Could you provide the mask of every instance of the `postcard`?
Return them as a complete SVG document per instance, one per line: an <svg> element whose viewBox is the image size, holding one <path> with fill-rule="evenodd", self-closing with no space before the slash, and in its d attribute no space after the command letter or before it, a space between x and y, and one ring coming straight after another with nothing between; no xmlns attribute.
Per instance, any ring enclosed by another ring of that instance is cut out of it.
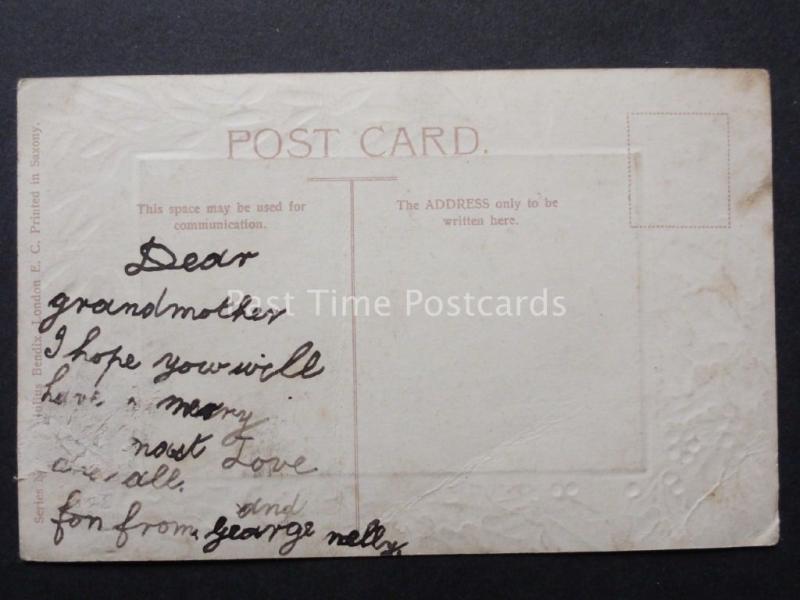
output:
<svg viewBox="0 0 800 600"><path fill-rule="evenodd" d="M742 69L643 69L108 77L21 80L18 92L18 476L20 557L40 561L125 561L639 550L771 545L779 540L770 104L768 73Z"/></svg>

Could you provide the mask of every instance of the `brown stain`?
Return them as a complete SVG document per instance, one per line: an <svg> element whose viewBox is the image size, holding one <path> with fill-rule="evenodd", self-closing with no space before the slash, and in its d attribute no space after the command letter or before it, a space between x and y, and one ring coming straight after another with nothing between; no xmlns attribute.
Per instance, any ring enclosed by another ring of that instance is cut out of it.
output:
<svg viewBox="0 0 800 600"><path fill-rule="evenodd" d="M696 293L711 293L719 296L728 304L732 306L738 300L739 292L738 287L724 268L723 268L716 280L709 284L698 289Z"/></svg>
<svg viewBox="0 0 800 600"><path fill-rule="evenodd" d="M767 70L763 69L744 69L734 71L734 84L737 91L746 92L750 91L760 86L766 89L769 87L769 74Z"/></svg>
<svg viewBox="0 0 800 600"><path fill-rule="evenodd" d="M631 147L629 161L630 168L629 179L629 207L631 224L636 224L641 222L642 218L639 199L638 188L638 183L642 176L642 156L641 152Z"/></svg>
<svg viewBox="0 0 800 600"><path fill-rule="evenodd" d="M632 176L634 180L641 175L642 169L642 152L637 151L633 153L632 166Z"/></svg>
<svg viewBox="0 0 800 600"><path fill-rule="evenodd" d="M717 364L713 364L709 365L699 365L694 368L694 380L695 388L700 388L705 386L717 379L721 374L721 367Z"/></svg>
<svg viewBox="0 0 800 600"><path fill-rule="evenodd" d="M737 208L742 212L747 212L759 205L762 204L772 196L772 179L771 175L766 175L756 188L737 203Z"/></svg>

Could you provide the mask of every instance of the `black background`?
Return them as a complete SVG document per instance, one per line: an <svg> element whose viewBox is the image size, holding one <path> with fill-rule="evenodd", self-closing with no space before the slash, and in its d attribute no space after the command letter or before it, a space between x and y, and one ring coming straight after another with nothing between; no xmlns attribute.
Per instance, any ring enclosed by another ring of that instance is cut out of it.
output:
<svg viewBox="0 0 800 600"><path fill-rule="evenodd" d="M636 2L567 1L491 2L391 2L363 0L348 2L155 2L4 2L0 4L0 79L2 133L0 166L2 299L0 318L3 328L0 417L2 509L0 513L0 597L150 598L235 596L344 598L441 596L498 598L603 597L797 597L799 590L797 424L800 381L797 368L799 180L798 145L800 2L672 1ZM15 474L16 362L16 181L16 79L26 77L141 74L605 67L667 67L758 67L770 70L773 107L774 175L774 219L778 326L781 543L773 548L602 554L407 557L396 559L319 559L161 564L47 565L21 562L18 557Z"/></svg>

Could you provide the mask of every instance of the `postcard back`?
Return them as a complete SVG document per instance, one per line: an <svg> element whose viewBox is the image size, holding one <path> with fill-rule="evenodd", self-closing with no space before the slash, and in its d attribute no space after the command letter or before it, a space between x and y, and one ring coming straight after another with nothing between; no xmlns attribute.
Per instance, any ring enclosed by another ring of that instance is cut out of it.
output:
<svg viewBox="0 0 800 600"><path fill-rule="evenodd" d="M18 475L21 554L24 559L55 561L144 560L659 549L768 545L778 539L775 336L769 79L763 70L666 69L70 78L22 80L19 85L18 310Z"/></svg>

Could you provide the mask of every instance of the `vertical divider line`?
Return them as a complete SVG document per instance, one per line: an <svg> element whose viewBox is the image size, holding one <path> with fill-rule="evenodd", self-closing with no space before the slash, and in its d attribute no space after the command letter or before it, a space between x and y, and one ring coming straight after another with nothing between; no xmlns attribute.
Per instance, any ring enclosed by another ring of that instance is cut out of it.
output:
<svg viewBox="0 0 800 600"><path fill-rule="evenodd" d="M353 407L354 470L355 521L355 528L360 530L360 493L358 445L358 386L357 363L357 327L355 310L351 310L352 358ZM356 298L356 287L355 280L356 266L355 243L355 183L351 178L349 182L350 210L350 292L352 297Z"/></svg>
<svg viewBox="0 0 800 600"><path fill-rule="evenodd" d="M353 485L355 505L355 528L360 530L360 486L358 426L358 384L357 361L357 326L355 310L353 307L351 314L352 381L353 389L353 437L354 463L354 480ZM397 176L364 176L362 177L308 177L309 182L348 182L349 192L350 229L349 233L350 241L350 295L355 298L356 292L355 196L355 185L356 181L365 182L397 181Z"/></svg>

